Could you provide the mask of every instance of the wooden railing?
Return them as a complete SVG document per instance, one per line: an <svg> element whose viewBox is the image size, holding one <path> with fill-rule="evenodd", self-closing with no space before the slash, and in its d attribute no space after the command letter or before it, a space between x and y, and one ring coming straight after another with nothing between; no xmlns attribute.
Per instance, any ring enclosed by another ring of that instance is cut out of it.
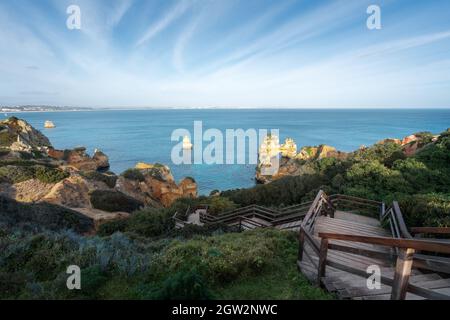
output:
<svg viewBox="0 0 450 320"><path fill-rule="evenodd" d="M304 255L306 255L313 265L316 265L315 261L309 255L305 250L305 245L309 244L316 254L319 254L320 249L320 245L318 241L313 237L313 231L316 220L319 216L326 214L334 215L335 208L327 195L326 195L321 189L312 203L305 217L302 222L300 229L299 236L299 240L298 261L302 261Z"/></svg>
<svg viewBox="0 0 450 320"><path fill-rule="evenodd" d="M216 224L220 223L225 224L236 224L242 217L251 218L259 218L269 223L273 227L286 223L294 221L301 221L306 214L311 202L308 202L278 210L271 209L257 205L252 205L215 215L211 215L207 213L200 214L200 222L208 224Z"/></svg>
<svg viewBox="0 0 450 320"><path fill-rule="evenodd" d="M399 206L398 202L394 201L391 207L387 209L384 213L381 214L380 219L381 223L388 221L391 231L393 237L396 238L412 239L413 237L408 230Z"/></svg>
<svg viewBox="0 0 450 320"><path fill-rule="evenodd" d="M260 222L255 221L246 217L240 217L239 222L239 230L245 230L245 227L252 226L255 228L267 228L268 226Z"/></svg>
<svg viewBox="0 0 450 320"><path fill-rule="evenodd" d="M411 229L411 233L414 235L427 235L425 234L432 235L450 235L450 228L448 227L412 227Z"/></svg>
<svg viewBox="0 0 450 320"><path fill-rule="evenodd" d="M409 279L414 262L416 258L414 254L419 251L438 253L450 254L450 245L444 242L409 239L390 238L328 233L318 233L321 239L319 253L318 275L317 275L319 282L326 274L326 265L364 277L367 276L366 270L362 270L327 259L327 254L329 249L371 257L390 259L390 254L366 249L343 246L343 245L330 244L329 240L339 240L384 246L398 249L398 254L396 254L395 273L393 279L381 275L381 283L392 286L391 299L398 300L405 299L407 292L409 292L430 299L449 299L449 296L409 283ZM418 260L420 263L420 256Z"/></svg>
<svg viewBox="0 0 450 320"><path fill-rule="evenodd" d="M383 214L385 209L385 205L383 202L366 199L346 195L338 194L329 196L329 198L334 207L338 210L353 212L373 217L379 218Z"/></svg>

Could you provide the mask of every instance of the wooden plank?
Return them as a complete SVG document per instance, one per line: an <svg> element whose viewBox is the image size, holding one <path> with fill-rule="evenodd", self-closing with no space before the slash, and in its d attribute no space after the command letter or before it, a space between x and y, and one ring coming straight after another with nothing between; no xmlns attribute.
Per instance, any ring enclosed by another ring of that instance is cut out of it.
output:
<svg viewBox="0 0 450 320"><path fill-rule="evenodd" d="M334 219L326 217L321 217L317 222L317 226L321 226L324 228L335 228L346 229L360 233L374 234L381 235L388 235L390 234L380 227L371 226L367 227L362 227L364 226L359 223L345 222L341 220L334 218Z"/></svg>
<svg viewBox="0 0 450 320"><path fill-rule="evenodd" d="M422 296L429 299L442 300L449 300L450 296L443 294L424 288L414 285L410 283L407 290L412 293ZM367 276L365 270L362 270L348 266L343 264L337 263L327 258L327 265L331 266L338 269L362 276ZM393 279L385 276L381 274L381 282L388 285L393 286Z"/></svg>
<svg viewBox="0 0 450 320"><path fill-rule="evenodd" d="M329 249L333 250L337 250L343 252L350 253L354 254L371 258L390 260L392 259L392 255L388 253L384 252L377 251L358 248L329 243Z"/></svg>
<svg viewBox="0 0 450 320"><path fill-rule="evenodd" d="M422 269L431 270L431 271L445 273L450 274L450 264L447 262L441 261L438 259L433 259L433 257L420 255L415 255L415 257L413 263L413 267Z"/></svg>

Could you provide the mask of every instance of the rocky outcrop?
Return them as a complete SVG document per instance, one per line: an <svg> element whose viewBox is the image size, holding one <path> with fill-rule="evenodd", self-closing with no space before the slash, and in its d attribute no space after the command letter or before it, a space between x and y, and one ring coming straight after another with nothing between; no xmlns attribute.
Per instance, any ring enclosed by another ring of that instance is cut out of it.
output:
<svg viewBox="0 0 450 320"><path fill-rule="evenodd" d="M292 139L286 139L285 143L276 151L281 155L278 168L277 170L273 170L274 174L267 174L267 170L262 170L265 163L259 162L256 172L256 176L255 178L258 183L267 183L286 176L295 176L310 173L314 173L308 166L304 166L304 162L307 162L321 159L331 157L342 159L346 158L349 154L336 150L336 148L327 145L311 146L306 146L301 148L299 153L295 153L297 149L295 143Z"/></svg>
<svg viewBox="0 0 450 320"><path fill-rule="evenodd" d="M308 147L310 146L301 148L301 151L297 154L296 159L303 160L314 160L321 159L326 157L330 157L334 156L334 157L343 155L344 153L337 151L336 148L326 145L318 145L320 146Z"/></svg>
<svg viewBox="0 0 450 320"><path fill-rule="evenodd" d="M45 197L42 198L42 201L49 203L61 205L66 206L72 208L87 208L91 207L89 196L90 189L87 180L82 178L79 176L72 176L56 184Z"/></svg>
<svg viewBox="0 0 450 320"><path fill-rule="evenodd" d="M401 140L401 145L405 145L410 143L419 139L416 135L412 134L414 135L410 135L406 137Z"/></svg>
<svg viewBox="0 0 450 320"><path fill-rule="evenodd" d="M110 167L109 160L108 156L101 151L96 149L92 158L95 162L97 165L97 170L104 170L109 168Z"/></svg>
<svg viewBox="0 0 450 320"><path fill-rule="evenodd" d="M88 171L105 170L109 168L109 160L106 154L96 149L92 158L86 152L86 148L82 147L78 147L70 150L59 150L52 148L48 148L47 154L51 159L62 162L66 165L77 169L83 171Z"/></svg>
<svg viewBox="0 0 450 320"><path fill-rule="evenodd" d="M134 172L131 170L121 175L118 180L116 185L116 189L143 202L147 205L155 206L155 202L161 204L165 207L169 206L177 199L185 197L197 197L197 185L194 179L190 178L185 178L177 185L171 172L168 166L147 164L144 167L142 163L137 166ZM145 169L137 169L139 168L147 168Z"/></svg>
<svg viewBox="0 0 450 320"><path fill-rule="evenodd" d="M34 150L39 151L45 151L51 144L48 138L25 121L14 117L12 117L6 120L0 121L0 147L9 147L13 151L21 151L30 152Z"/></svg>
<svg viewBox="0 0 450 320"><path fill-rule="evenodd" d="M183 196L188 197L194 198L197 197L198 193L198 187L196 181L192 178L191 177L187 177L180 181L179 186L183 191Z"/></svg>
<svg viewBox="0 0 450 320"><path fill-rule="evenodd" d="M264 184L268 183L286 176L298 176L303 174L314 173L314 171L308 166L303 165L302 161L298 159L292 159L285 157L281 157L279 164L279 168L275 175L263 175L260 170L257 170L255 180L256 178L257 183Z"/></svg>
<svg viewBox="0 0 450 320"><path fill-rule="evenodd" d="M398 145L402 145L402 140L394 138L386 138L388 139L384 139L377 142L376 144L382 144L393 143Z"/></svg>
<svg viewBox="0 0 450 320"><path fill-rule="evenodd" d="M29 203L38 202L48 194L55 185L42 182L37 179L31 179L20 183L12 184L4 183L0 184L0 194L20 202Z"/></svg>

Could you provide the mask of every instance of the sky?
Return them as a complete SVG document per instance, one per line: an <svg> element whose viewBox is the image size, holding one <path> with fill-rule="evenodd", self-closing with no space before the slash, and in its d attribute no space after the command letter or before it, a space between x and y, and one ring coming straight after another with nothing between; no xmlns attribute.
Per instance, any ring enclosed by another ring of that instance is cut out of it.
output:
<svg viewBox="0 0 450 320"><path fill-rule="evenodd" d="M241 108L301 108L368 107L372 108L411 107L450 107L450 0L440 0L216 0L0 0L0 105L58 105L88 107L160 108L171 107L201 108L208 107ZM366 22L369 17L367 9L372 4L381 8L381 29L368 30ZM66 25L69 5L77 5L80 9L81 29L69 30Z"/></svg>

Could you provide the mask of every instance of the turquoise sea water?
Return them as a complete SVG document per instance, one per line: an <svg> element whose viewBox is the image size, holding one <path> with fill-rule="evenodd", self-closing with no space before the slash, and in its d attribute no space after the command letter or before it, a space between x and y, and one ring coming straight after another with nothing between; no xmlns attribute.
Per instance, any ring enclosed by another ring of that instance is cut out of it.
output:
<svg viewBox="0 0 450 320"><path fill-rule="evenodd" d="M293 137L299 146L326 144L331 145L342 151L353 151L361 145L370 145L381 139L389 137L401 138L412 133L420 131L428 131L439 133L450 127L450 109L406 110L277 110L144 110L36 113L16 113L15 116L25 119L49 137L54 147L59 149L85 146L91 155L95 148L101 149L109 156L112 170L117 173L134 166L138 162L163 163L170 166L177 181L185 176L192 176L198 181L200 193L206 194L215 189L222 190L254 186L255 165L174 165L171 160L171 151L176 142L171 141L172 131L178 128L186 128L192 133L194 121L203 121L203 129L216 128L225 133L225 129L279 129L282 142L287 137ZM44 120L51 120L56 124L56 129L43 129Z"/></svg>

